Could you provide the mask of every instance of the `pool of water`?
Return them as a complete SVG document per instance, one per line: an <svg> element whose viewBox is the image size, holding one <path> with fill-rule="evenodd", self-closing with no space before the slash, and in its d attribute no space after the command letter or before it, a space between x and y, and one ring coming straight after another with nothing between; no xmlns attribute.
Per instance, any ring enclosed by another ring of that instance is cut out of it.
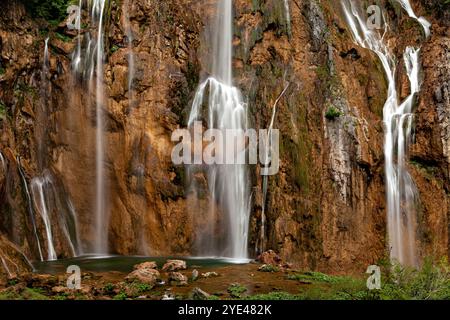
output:
<svg viewBox="0 0 450 320"><path fill-rule="evenodd" d="M199 269L204 268L213 268L236 264L247 264L252 260L242 259L236 259L217 257L153 257L131 256L118 256L110 255L106 256L90 255L72 258L52 261L37 262L33 263L36 272L41 273L52 274L65 273L69 265L76 265L80 267L82 271L101 272L106 272L115 271L127 273L132 271L134 265L148 261L155 261L160 269L168 259L181 259L186 261L188 267L194 267Z"/></svg>

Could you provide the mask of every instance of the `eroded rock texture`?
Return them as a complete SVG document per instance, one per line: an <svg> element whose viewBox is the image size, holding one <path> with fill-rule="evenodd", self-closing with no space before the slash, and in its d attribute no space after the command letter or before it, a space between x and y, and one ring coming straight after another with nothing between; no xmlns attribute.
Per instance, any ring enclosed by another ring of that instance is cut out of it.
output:
<svg viewBox="0 0 450 320"><path fill-rule="evenodd" d="M242 91L249 108L249 119L254 128L267 128L271 119L273 105L285 87L290 85L278 104L275 125L281 133L279 174L269 178L265 230L266 248L279 252L284 260L292 261L303 267L332 272L360 272L387 255L382 110L386 95L386 80L377 57L354 44L341 14L339 1L313 0L290 0L290 26L282 0L235 0L234 69L235 83ZM196 87L208 74L209 38L207 25L213 20L215 1L174 0L158 1L112 1L105 45L105 165L108 209L110 213L109 252L119 254L180 255L193 253L198 219L211 206L204 177L205 193L194 209L185 188L184 169L171 163L171 134L174 129L184 127ZM1 1L3 13L0 18L0 79L1 127L0 146L6 165L0 173L0 231L32 259L39 259L38 242L44 258L47 254L45 228L25 185L39 174L41 163L45 163L52 177L55 192L52 216L56 252L60 258L92 250L95 200L95 115L88 86L71 73L71 56L76 44L76 35L61 27L56 31L66 37L50 34L50 65L48 78L42 77L44 35L40 31L46 23L30 18L19 1ZM426 16L433 24L431 39L425 40L419 25L409 19L393 1L385 1L386 10L394 23L392 32L399 61L405 46L424 43L422 51L424 80L416 112L416 139L411 148L410 169L420 191L419 246L422 257L448 255L449 204L447 195L450 157L449 39L448 14L435 14L433 1L411 1L417 14ZM262 181L258 166L252 168L253 198L250 237L250 255L256 256L261 227ZM134 69L132 100L128 91L129 51L124 11L128 14L133 37ZM72 230L75 221L60 218L75 212L78 228L78 242L74 250L62 230ZM397 75L407 84L403 68L400 64ZM331 107L339 112L337 117L326 116ZM47 80L50 84L45 96L40 89ZM404 87L399 91L406 97L410 88Z"/></svg>

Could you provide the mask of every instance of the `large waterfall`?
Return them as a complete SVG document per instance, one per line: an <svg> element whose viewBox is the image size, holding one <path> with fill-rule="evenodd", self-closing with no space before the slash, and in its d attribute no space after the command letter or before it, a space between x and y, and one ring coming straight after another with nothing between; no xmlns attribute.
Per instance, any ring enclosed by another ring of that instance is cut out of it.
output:
<svg viewBox="0 0 450 320"><path fill-rule="evenodd" d="M237 259L247 259L248 235L250 207L250 189L247 168L245 164L210 164L206 170L209 190L213 203L208 216L207 229L198 231L198 255L221 255ZM188 127L193 129L195 121L202 120L202 108L204 98L209 94L207 104L207 114L203 122L204 127L223 130L230 129L245 130L247 123L246 105L243 101L239 89L233 86L232 60L233 52L232 44L233 32L233 5L232 0L218 1L216 16L216 24L214 30L212 66L211 76L202 83L197 90L189 117ZM224 233L225 243L220 244L215 241L217 227ZM191 175L196 169L196 165L191 165L188 169ZM230 143L236 141L228 141L227 148ZM224 149L225 153L232 151ZM221 218L218 212L222 212Z"/></svg>
<svg viewBox="0 0 450 320"><path fill-rule="evenodd" d="M105 97L103 80L104 64L104 24L105 12L107 5L107 0L94 0L90 2L90 31L82 35L81 33L82 7L83 1L80 0L78 13L75 26L78 31L78 35L77 46L72 56L72 66L74 74L82 79L84 83L88 84L90 94L94 96L96 134L95 135L96 150L95 157L95 198L94 242L91 248L91 252L99 254L108 252L108 240L109 218L108 208L106 204L106 189L107 187L104 164L105 144L104 119Z"/></svg>
<svg viewBox="0 0 450 320"><path fill-rule="evenodd" d="M344 0L343 5L344 12L350 29L357 44L374 52L379 58L385 71L388 83L387 99L383 108L385 132L385 147L384 145L387 203L388 233L391 258L405 265L417 266L418 262L416 246L416 216L417 192L416 187L407 169L406 163L408 146L412 138L413 124L414 117L413 112L414 96L420 91L420 80L419 76L420 68L419 54L420 48L407 47L403 55L407 74L410 84L410 93L404 102L400 103L397 90L396 73L397 66L395 57L385 38L388 31L387 20L383 34L376 30L368 28L363 10L352 0ZM423 26L427 36L429 33L429 25L424 18L417 18L411 8L409 1L399 1L412 17L416 18Z"/></svg>

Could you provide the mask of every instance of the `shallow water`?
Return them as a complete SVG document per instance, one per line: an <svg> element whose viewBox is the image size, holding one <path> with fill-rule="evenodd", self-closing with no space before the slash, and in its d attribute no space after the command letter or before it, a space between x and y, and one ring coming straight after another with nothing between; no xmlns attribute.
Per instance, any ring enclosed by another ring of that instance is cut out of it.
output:
<svg viewBox="0 0 450 320"><path fill-rule="evenodd" d="M134 265L148 261L155 261L160 269L168 259L181 259L186 261L188 267L203 268L213 268L227 266L237 264L245 264L251 261L249 260L237 260L228 258L216 257L207 257L203 258L191 257L154 257L132 256L87 256L82 256L69 259L50 261L37 262L33 263L36 272L41 273L52 274L65 273L68 266L72 265L76 265L80 267L82 271L101 272L106 272L115 271L127 273L132 271Z"/></svg>

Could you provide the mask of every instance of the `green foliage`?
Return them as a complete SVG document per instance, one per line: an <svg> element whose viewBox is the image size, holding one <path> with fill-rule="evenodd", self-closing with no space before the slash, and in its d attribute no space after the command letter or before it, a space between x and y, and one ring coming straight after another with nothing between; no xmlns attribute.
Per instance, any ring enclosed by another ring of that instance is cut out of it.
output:
<svg viewBox="0 0 450 320"><path fill-rule="evenodd" d="M329 120L334 120L339 117L343 115L343 113L338 110L338 109L333 106L330 106L327 111L325 115L325 117Z"/></svg>
<svg viewBox="0 0 450 320"><path fill-rule="evenodd" d="M233 283L235 284L231 284L227 289L231 297L236 298L241 298L243 293L245 293L247 290L248 289L244 286L237 283Z"/></svg>
<svg viewBox="0 0 450 320"><path fill-rule="evenodd" d="M116 300L126 300L128 297L126 293L124 292L120 292L120 293L116 295L113 299Z"/></svg>
<svg viewBox="0 0 450 320"><path fill-rule="evenodd" d="M1 67L0 68L0 76L5 74L6 72L5 68Z"/></svg>
<svg viewBox="0 0 450 320"><path fill-rule="evenodd" d="M43 290L40 288L23 288L25 289L19 291L15 290L6 290L0 293L0 300L46 300L50 299L43 294Z"/></svg>
<svg viewBox="0 0 450 320"><path fill-rule="evenodd" d="M67 15L67 9L69 5L78 3L77 1L71 0L22 0L26 7L33 17L38 18L44 19L52 24L57 24L63 20Z"/></svg>
<svg viewBox="0 0 450 320"><path fill-rule="evenodd" d="M148 284L144 283L137 282L133 284L139 293L142 293L150 291L152 288L153 287Z"/></svg>
<svg viewBox="0 0 450 320"><path fill-rule="evenodd" d="M65 42L70 42L73 40L70 37L64 34L58 33L60 32L56 32L54 33L56 37L57 38L62 41Z"/></svg>
<svg viewBox="0 0 450 320"><path fill-rule="evenodd" d="M113 53L114 53L119 50L119 47L117 45L113 45L110 50L111 55Z"/></svg>
<svg viewBox="0 0 450 320"><path fill-rule="evenodd" d="M261 294L250 296L245 299L250 300L272 300L270 301L277 300L300 300L303 298L299 295L294 295L289 293L277 291L276 292L272 292L265 294Z"/></svg>
<svg viewBox="0 0 450 320"><path fill-rule="evenodd" d="M383 282L381 290L377 294L377 298L385 300L445 300L450 299L450 266L446 258L434 263L431 259L426 259L420 270L393 265L387 273Z"/></svg>
<svg viewBox="0 0 450 320"><path fill-rule="evenodd" d="M115 285L111 283L107 283L104 287L103 290L105 293L106 294L112 294L114 292L115 286Z"/></svg>
<svg viewBox="0 0 450 320"><path fill-rule="evenodd" d="M334 283L338 283L346 280L348 279L344 277L332 276L318 272L304 272L306 273L288 275L288 279L291 280L303 281L308 282L317 282Z"/></svg>

